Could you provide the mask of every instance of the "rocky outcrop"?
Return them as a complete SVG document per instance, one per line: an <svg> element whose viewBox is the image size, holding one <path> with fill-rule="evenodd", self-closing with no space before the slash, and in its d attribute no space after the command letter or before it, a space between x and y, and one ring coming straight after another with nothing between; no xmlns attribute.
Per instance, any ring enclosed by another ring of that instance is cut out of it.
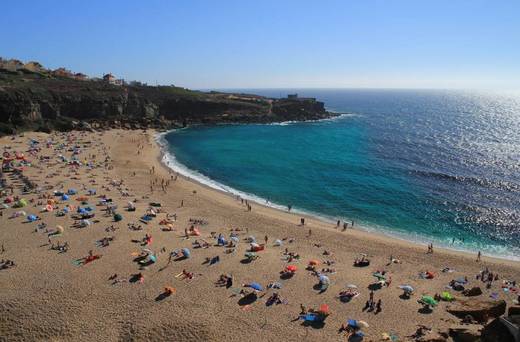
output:
<svg viewBox="0 0 520 342"><path fill-rule="evenodd" d="M499 317L505 313L506 309L506 302L503 300L496 301L492 300L486 300L473 298L469 299L460 299L453 303L448 305L446 310L450 313L462 319L466 318L469 314L476 321L485 323L490 319Z"/></svg>
<svg viewBox="0 0 520 342"><path fill-rule="evenodd" d="M454 341L461 342L478 342L480 341L482 326L475 324L468 324L468 325L449 327L449 335Z"/></svg>
<svg viewBox="0 0 520 342"><path fill-rule="evenodd" d="M506 326L501 322L499 318L496 318L484 327L483 331L482 329L481 340L483 342L515 342L514 338L511 334Z"/></svg>
<svg viewBox="0 0 520 342"><path fill-rule="evenodd" d="M467 289L463 291L462 292L463 295L469 297L478 296L482 294L483 293L480 287L476 286L477 287L472 287L471 289Z"/></svg>
<svg viewBox="0 0 520 342"><path fill-rule="evenodd" d="M205 93L172 86L118 86L98 80L85 81L30 72L26 70L14 72L0 69L0 133L11 133L17 130L66 130L77 128L76 122L89 122L94 127L106 128L111 127L151 127L163 129L201 123L249 122L262 123L295 120L315 120L329 117L333 115L326 111L322 102L313 100L291 101L287 99L271 99L255 95L219 93L215 92Z"/></svg>

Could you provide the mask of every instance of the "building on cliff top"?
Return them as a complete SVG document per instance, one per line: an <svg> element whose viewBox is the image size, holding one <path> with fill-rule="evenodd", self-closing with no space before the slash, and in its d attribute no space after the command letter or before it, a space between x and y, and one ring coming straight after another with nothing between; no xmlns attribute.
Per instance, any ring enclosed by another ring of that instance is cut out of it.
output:
<svg viewBox="0 0 520 342"><path fill-rule="evenodd" d="M63 77L74 78L74 74L69 70L66 69L62 67L61 67L57 69L56 69L51 72L52 75L56 77Z"/></svg>
<svg viewBox="0 0 520 342"><path fill-rule="evenodd" d="M103 75L103 80L106 82L111 84L115 84L116 79L115 76L110 73L108 73Z"/></svg>
<svg viewBox="0 0 520 342"><path fill-rule="evenodd" d="M29 62L24 64L24 69L34 72L44 72L48 71L38 62L34 61L29 61Z"/></svg>
<svg viewBox="0 0 520 342"><path fill-rule="evenodd" d="M0 62L0 68L10 71L16 71L20 70L24 68L24 63L19 60L15 59L11 59L5 60L6 59L1 59Z"/></svg>
<svg viewBox="0 0 520 342"><path fill-rule="evenodd" d="M298 101L316 101L316 98L306 97L299 97L297 93L293 94L288 94L287 96L287 100Z"/></svg>
<svg viewBox="0 0 520 342"><path fill-rule="evenodd" d="M78 80L87 80L88 78L88 76L82 73L76 73L74 76L75 79Z"/></svg>

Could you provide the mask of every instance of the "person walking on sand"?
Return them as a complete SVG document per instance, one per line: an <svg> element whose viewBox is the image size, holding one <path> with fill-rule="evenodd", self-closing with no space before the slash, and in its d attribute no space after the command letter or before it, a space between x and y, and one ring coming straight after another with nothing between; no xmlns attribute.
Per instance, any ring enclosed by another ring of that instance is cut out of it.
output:
<svg viewBox="0 0 520 342"><path fill-rule="evenodd" d="M337 220L336 228L339 228L340 226L340 222L341 224L340 220Z"/></svg>
<svg viewBox="0 0 520 342"><path fill-rule="evenodd" d="M476 262L480 262L481 260L481 251L478 251Z"/></svg>
<svg viewBox="0 0 520 342"><path fill-rule="evenodd" d="M312 231L310 228L308 232L308 237L311 237L312 233Z"/></svg>
<svg viewBox="0 0 520 342"><path fill-rule="evenodd" d="M301 227L302 226L306 225L305 224L305 218L302 217L300 220Z"/></svg>
<svg viewBox="0 0 520 342"><path fill-rule="evenodd" d="M376 314L382 311L382 301L383 300L379 299L376 305L376 307L375 314Z"/></svg>
<svg viewBox="0 0 520 342"><path fill-rule="evenodd" d="M268 240L268 236L266 234L264 238L265 243L265 247L267 247Z"/></svg>

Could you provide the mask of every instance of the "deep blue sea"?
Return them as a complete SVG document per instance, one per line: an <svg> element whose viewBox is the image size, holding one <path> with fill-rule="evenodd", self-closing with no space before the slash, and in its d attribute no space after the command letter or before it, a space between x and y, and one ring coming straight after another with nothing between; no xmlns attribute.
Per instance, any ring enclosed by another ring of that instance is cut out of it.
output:
<svg viewBox="0 0 520 342"><path fill-rule="evenodd" d="M454 91L402 90L248 90L249 93L278 97L297 91L302 96L311 96L323 101L328 109L346 114L332 120L300 123L200 126L170 132L164 136L170 164L182 172L220 189L245 194L263 203L268 199L271 204L286 207L289 203L297 210L332 219L355 220L357 226L411 240L436 244L451 248L474 251L482 250L484 254L520 259L520 95Z"/></svg>

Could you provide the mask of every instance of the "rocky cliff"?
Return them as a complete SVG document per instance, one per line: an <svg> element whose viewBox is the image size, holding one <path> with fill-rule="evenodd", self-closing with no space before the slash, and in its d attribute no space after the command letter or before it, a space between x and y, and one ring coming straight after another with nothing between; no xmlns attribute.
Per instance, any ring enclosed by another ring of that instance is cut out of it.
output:
<svg viewBox="0 0 520 342"><path fill-rule="evenodd" d="M0 134L7 134L23 130L67 130L75 128L102 128L117 127L140 128L150 127L164 129L200 123L245 122L258 122L262 123L293 120L312 120L326 118L333 115L325 110L323 103L312 99L297 100L285 99L272 99L254 95L193 91L173 86L119 85L110 84L102 80L80 80L67 77L59 77L29 70L10 71L0 68Z"/></svg>

